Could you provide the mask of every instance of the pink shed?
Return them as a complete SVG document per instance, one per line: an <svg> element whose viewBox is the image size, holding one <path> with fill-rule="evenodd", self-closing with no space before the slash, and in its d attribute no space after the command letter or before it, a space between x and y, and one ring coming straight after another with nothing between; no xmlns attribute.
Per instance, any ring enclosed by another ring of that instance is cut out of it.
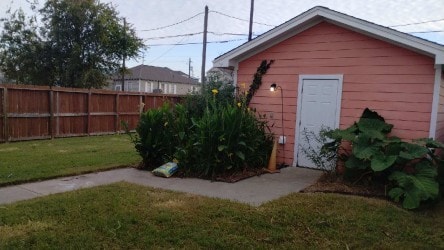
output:
<svg viewBox="0 0 444 250"><path fill-rule="evenodd" d="M444 79L441 66L444 62L444 46L434 43L322 7L315 7L268 32L220 56L213 61L214 66L234 69L235 83L238 87L249 86L258 67L263 60L270 60L274 61L262 80L262 85L253 98L250 105L260 113L266 115L276 135L281 135L283 125L287 143L279 145L278 162L285 161L288 165L312 167L304 158L300 151L303 143L301 133L303 129L311 128L315 130L321 126L345 128L357 120L365 108L375 110L394 126L392 134L406 140L429 137L444 141ZM281 89L284 98L277 92L270 92L269 88L271 83L276 83ZM281 100L284 108L283 115L281 111Z"/></svg>

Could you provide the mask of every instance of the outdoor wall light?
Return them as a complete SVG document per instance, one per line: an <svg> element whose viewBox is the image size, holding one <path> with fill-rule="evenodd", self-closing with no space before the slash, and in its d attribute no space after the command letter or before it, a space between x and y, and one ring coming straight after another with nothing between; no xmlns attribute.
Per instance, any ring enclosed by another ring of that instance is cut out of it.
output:
<svg viewBox="0 0 444 250"><path fill-rule="evenodd" d="M276 91L277 86L276 83L272 83L274 84L271 84L270 88L270 92L271 90L272 92Z"/></svg>
<svg viewBox="0 0 444 250"><path fill-rule="evenodd" d="M282 144L283 146L283 155L284 161L285 159L285 147L286 139L284 131L284 120L283 115L284 115L283 96L283 91L282 87L278 86L276 83L272 83L270 86L270 91L275 92L273 91L277 91L277 89L280 89L281 95L281 122L282 132L282 136L279 137L279 144ZM282 166L286 165L285 164L285 161L284 162L283 160Z"/></svg>

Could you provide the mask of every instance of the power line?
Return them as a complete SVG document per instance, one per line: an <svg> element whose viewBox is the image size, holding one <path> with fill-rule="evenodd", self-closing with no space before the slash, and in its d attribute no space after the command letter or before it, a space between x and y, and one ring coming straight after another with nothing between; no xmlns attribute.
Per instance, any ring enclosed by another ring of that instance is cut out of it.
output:
<svg viewBox="0 0 444 250"><path fill-rule="evenodd" d="M192 33L173 35L167 36L153 37L143 38L143 40L157 40L173 38L182 37L186 37L198 35L202 34L204 32L195 32L197 33ZM227 36L225 35L232 36L248 36L248 34L236 33L221 33L209 31L206 33L218 36Z"/></svg>
<svg viewBox="0 0 444 250"><path fill-rule="evenodd" d="M437 30L433 31L424 31L410 32L405 32L410 34L423 33L437 33L444 32L444 30Z"/></svg>
<svg viewBox="0 0 444 250"><path fill-rule="evenodd" d="M221 33L209 31L207 33L214 35L221 36L227 35L234 36L248 36L248 34L236 33Z"/></svg>
<svg viewBox="0 0 444 250"><path fill-rule="evenodd" d="M145 31L143 32L149 31L153 31L167 28L183 23L195 18L200 15L204 14L204 12L200 12L195 15L188 18L172 24L168 25L155 28L143 30L139 30L141 31Z"/></svg>
<svg viewBox="0 0 444 250"><path fill-rule="evenodd" d="M198 35L204 33L202 32L197 32L195 33L182 34L176 35L166 36L156 37L152 37L144 38L144 40L156 40L165 39L181 37L186 37Z"/></svg>
<svg viewBox="0 0 444 250"><path fill-rule="evenodd" d="M194 33L180 34L176 35L166 36L152 37L144 38L142 39L146 41L151 40L158 40L174 38L181 37L187 37L199 35L203 33L204 32L198 32ZM248 36L248 34L238 33L221 33L210 31L209 31L206 33L218 36ZM444 32L444 30L436 30L432 31L420 31L404 32L409 34L426 33L437 33Z"/></svg>
<svg viewBox="0 0 444 250"><path fill-rule="evenodd" d="M194 33L180 34L176 35L166 36L152 37L144 38L142 39L146 41L149 40L158 40L174 38L181 37L186 37L199 35L203 33L204 32L198 32ZM231 36L248 36L248 34L238 33L221 33L210 31L209 31L206 33L218 36L226 36L224 35ZM420 31L404 32L407 33L411 34L414 33L437 33L444 32L444 30L436 30L434 31ZM253 34L256 35L258 34Z"/></svg>
<svg viewBox="0 0 444 250"><path fill-rule="evenodd" d="M161 58L168 53L176 46L178 45L175 44L173 45L163 53L159 56L153 60L148 63L150 64ZM186 38L184 37L177 43L179 44Z"/></svg>
<svg viewBox="0 0 444 250"><path fill-rule="evenodd" d="M249 20L244 19L232 16L218 11L209 11L213 13L214 13L227 17L238 20L246 22L249 22ZM272 25L264 23L258 22L253 22L253 23L266 26L275 27L276 27L276 25Z"/></svg>
<svg viewBox="0 0 444 250"><path fill-rule="evenodd" d="M407 26L419 24L434 22L444 21L444 19L435 19L437 20L432 20L419 22L413 23L403 24L397 25L387 26L390 27L398 27Z"/></svg>
<svg viewBox="0 0 444 250"><path fill-rule="evenodd" d="M144 32L151 31L159 30L171 27L177 25L178 25L191 20L203 14L204 14L204 12L200 12L190 17L172 24L164 26L149 29L139 30ZM444 21L444 17L443 19L438 19L426 21L411 23L396 25L387 26L392 28L395 27L400 27L414 25L433 22L437 22ZM218 11L211 10L208 12L213 13L215 13L223 16L242 21L247 22L249 22L249 20L244 19L229 15ZM276 27L278 25L272 25L264 23L258 22L253 22L253 23L272 27ZM408 32L411 33L422 33L420 32ZM435 32L437 31L433 31L431 32Z"/></svg>
<svg viewBox="0 0 444 250"><path fill-rule="evenodd" d="M201 42L196 42L182 43L178 42L180 43L157 44L148 44L148 46L173 46L192 45L199 45L203 43ZM206 43L226 43L240 41L247 40L246 38L243 38L239 39L235 39L216 41L210 41ZM232 35L247 36L247 34L226 33L222 33L208 32L208 33L216 35ZM405 33L412 33L410 34L419 33L435 33L444 32L444 30L437 30L435 31L428 31L408 32ZM181 37L193 35L195 33L189 33L191 34L187 34L172 36L170 37ZM147 38L143 40L152 40L149 38ZM203 33L201 32L197 33L195 35ZM160 37L154 37L157 38L162 38ZM155 40L157 39L152 39Z"/></svg>
<svg viewBox="0 0 444 250"><path fill-rule="evenodd" d="M200 45L203 43L201 42L191 42L187 43L183 43L165 44L148 44L146 45L151 47L155 46L170 46L175 45L173 46L191 45ZM246 38L241 38L243 39L234 39L228 40L214 41L210 41L206 43L227 43L231 42L247 40Z"/></svg>

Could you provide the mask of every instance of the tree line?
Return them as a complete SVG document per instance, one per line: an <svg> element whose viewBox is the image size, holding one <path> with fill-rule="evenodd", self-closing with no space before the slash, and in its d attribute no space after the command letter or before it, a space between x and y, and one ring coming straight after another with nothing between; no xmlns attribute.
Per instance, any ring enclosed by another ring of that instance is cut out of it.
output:
<svg viewBox="0 0 444 250"><path fill-rule="evenodd" d="M45 85L67 87L92 88L99 88L105 85L108 77L122 70L121 65L123 58L136 58L144 46L142 39L138 38L134 29L131 25L123 25L123 20L112 5L101 3L97 0L47 0L41 9L37 9L37 3L31 3L32 15L26 15L22 9L7 11L8 17L1 20L3 24L3 30L0 36L0 69L6 78L21 84Z"/></svg>

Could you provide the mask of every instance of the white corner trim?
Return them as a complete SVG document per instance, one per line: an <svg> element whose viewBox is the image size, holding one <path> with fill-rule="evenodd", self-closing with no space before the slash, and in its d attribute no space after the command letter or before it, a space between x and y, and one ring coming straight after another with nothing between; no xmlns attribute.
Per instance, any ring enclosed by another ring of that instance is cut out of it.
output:
<svg viewBox="0 0 444 250"><path fill-rule="evenodd" d="M293 156L294 154L293 161L293 167L296 167L297 165L297 157L299 146L299 126L301 118L300 117L302 102L301 94L302 92L302 83L305 75L299 75L298 86L297 106L295 133L294 149Z"/></svg>
<svg viewBox="0 0 444 250"><path fill-rule="evenodd" d="M233 83L235 87L238 87L238 81L237 83L238 75L238 70L239 66L238 68L239 64L237 62L234 67L233 78Z"/></svg>
<svg viewBox="0 0 444 250"><path fill-rule="evenodd" d="M299 75L298 85L297 108L296 119L295 134L294 153L293 162L292 166L297 167L297 155L299 148L299 129L300 131L299 125L301 121L302 95L302 84L304 80L309 79L334 80L338 80L339 84L337 92L337 102L336 113L335 128L339 128L340 122L341 105L342 101L343 77L342 73L337 75Z"/></svg>
<svg viewBox="0 0 444 250"><path fill-rule="evenodd" d="M430 122L429 137L435 139L436 133L439 104L440 95L441 83L442 65L435 65L435 69L434 88L433 93L432 106L431 117Z"/></svg>

